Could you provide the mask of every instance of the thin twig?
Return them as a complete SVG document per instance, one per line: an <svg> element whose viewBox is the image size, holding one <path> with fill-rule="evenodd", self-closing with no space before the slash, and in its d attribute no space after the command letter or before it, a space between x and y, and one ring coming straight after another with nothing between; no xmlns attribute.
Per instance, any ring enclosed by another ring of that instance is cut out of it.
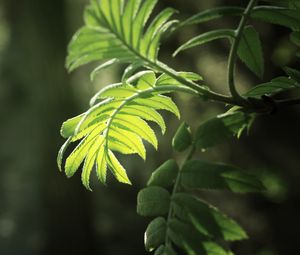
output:
<svg viewBox="0 0 300 255"><path fill-rule="evenodd" d="M236 35L231 48L229 56L228 65L228 84L230 92L233 98L240 102L244 102L245 101L243 97L241 97L236 88L234 79L236 63L237 58L238 50L242 37L245 26L253 8L255 7L257 0L250 0L246 9L242 17L238 27L236 31Z"/></svg>

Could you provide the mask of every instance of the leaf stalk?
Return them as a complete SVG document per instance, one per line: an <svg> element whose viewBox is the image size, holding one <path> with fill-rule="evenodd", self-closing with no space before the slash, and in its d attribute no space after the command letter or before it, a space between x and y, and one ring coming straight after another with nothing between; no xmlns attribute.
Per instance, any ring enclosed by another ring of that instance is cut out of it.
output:
<svg viewBox="0 0 300 255"><path fill-rule="evenodd" d="M238 93L238 92L235 85L235 81L234 77L236 65L238 51L239 47L243 34L246 24L251 13L257 2L257 0L250 0L247 7L246 8L241 19L238 27L236 30L236 34L232 44L229 56L228 63L228 75L227 80L230 92L233 98L241 104L243 105L248 102Z"/></svg>

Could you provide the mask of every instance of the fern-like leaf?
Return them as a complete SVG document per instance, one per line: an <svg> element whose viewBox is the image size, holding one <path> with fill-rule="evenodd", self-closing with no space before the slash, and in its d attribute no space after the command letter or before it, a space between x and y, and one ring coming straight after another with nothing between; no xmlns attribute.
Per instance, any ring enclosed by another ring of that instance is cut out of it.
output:
<svg viewBox="0 0 300 255"><path fill-rule="evenodd" d="M140 0L128 0L125 5L124 0L92 0L90 5L85 9L85 26L80 29L74 36L69 46L69 52L67 60L67 66L71 71L82 65L95 61L108 61L96 68L93 74L103 68L118 62L129 63L135 67L144 65L148 61L156 61L159 48L160 39L164 32L173 24L177 22L176 20L168 21L171 16L175 11L171 8L166 9L156 16L146 29L144 28L158 0L145 0L142 5Z"/></svg>
<svg viewBox="0 0 300 255"><path fill-rule="evenodd" d="M61 149L58 156L58 165L61 170L63 155L70 143L81 140L76 147L66 160L65 167L66 176L72 177L84 161L82 175L82 181L86 188L90 189L89 181L91 172L95 164L98 178L101 182L105 183L107 169L110 169L117 180L123 183L130 183L125 170L116 157L114 153L117 152L123 154L137 154L144 159L146 158L146 152L142 139L148 142L155 148L157 148L157 141L156 136L152 128L148 125L147 121L151 121L157 123L164 134L166 127L165 123L160 113L156 110L166 110L180 117L179 111L176 105L171 98L164 95L175 90L182 90L190 93L195 91L177 84L173 85L156 85L158 80L153 72L146 71L129 79L125 83L114 84L106 87L96 94L91 103L94 104L89 110L82 114L63 123L61 131L62 136L68 139ZM189 78L194 79L199 78L198 76L189 74Z"/></svg>

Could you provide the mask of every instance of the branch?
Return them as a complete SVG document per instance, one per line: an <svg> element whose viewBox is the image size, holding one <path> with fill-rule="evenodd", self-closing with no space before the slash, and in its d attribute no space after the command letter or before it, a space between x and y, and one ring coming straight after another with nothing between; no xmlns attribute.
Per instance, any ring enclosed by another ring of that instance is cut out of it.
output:
<svg viewBox="0 0 300 255"><path fill-rule="evenodd" d="M236 31L236 35L230 51L228 63L228 84L232 97L241 102L246 101L240 95L236 89L235 84L234 76L237 57L237 54L240 42L242 38L243 33L245 26L253 8L255 7L257 0L250 0L248 5L242 17L238 27Z"/></svg>
<svg viewBox="0 0 300 255"><path fill-rule="evenodd" d="M277 100L276 103L279 109L282 108L293 106L300 105L300 98L297 98L293 99L289 99L281 100Z"/></svg>
<svg viewBox="0 0 300 255"><path fill-rule="evenodd" d="M171 198L179 191L180 186L181 170L183 166L182 166L177 175L174 186L172 191ZM195 144L193 144L191 149L186 158L184 161L183 165L192 158L195 152L196 148ZM174 208L172 204L171 204L167 219L167 224L168 224L170 220L174 217ZM165 247L169 247L171 245L171 241L169 239L168 234L166 234L165 243Z"/></svg>

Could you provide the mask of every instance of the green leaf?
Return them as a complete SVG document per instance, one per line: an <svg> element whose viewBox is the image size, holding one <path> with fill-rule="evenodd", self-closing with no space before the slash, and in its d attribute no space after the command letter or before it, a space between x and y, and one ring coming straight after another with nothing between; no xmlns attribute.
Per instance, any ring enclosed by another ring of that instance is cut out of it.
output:
<svg viewBox="0 0 300 255"><path fill-rule="evenodd" d="M75 135L74 134L76 127L83 117L83 114L80 115L75 117L68 120L63 123L60 132L62 137L67 138L73 135Z"/></svg>
<svg viewBox="0 0 300 255"><path fill-rule="evenodd" d="M160 216L165 215L168 213L170 204L170 195L168 191L160 187L158 187L152 186L141 190L138 194L137 203L137 213L142 216Z"/></svg>
<svg viewBox="0 0 300 255"><path fill-rule="evenodd" d="M263 95L273 95L278 93L281 92L292 89L297 87L297 85L295 81L286 77L278 77L269 82L258 85L255 87L249 90L245 95L249 97L260 97Z"/></svg>
<svg viewBox="0 0 300 255"><path fill-rule="evenodd" d="M183 122L178 129L172 141L172 145L174 150L180 152L182 152L188 148L192 143L192 137L191 133L190 128L187 124Z"/></svg>
<svg viewBox="0 0 300 255"><path fill-rule="evenodd" d="M243 14L244 10L243 8L234 6L226 6L222 7L217 7L202 11L201 12L197 14L192 16L186 20L180 23L179 26L183 26L195 24L199 24L213 20L221 18L225 16L240 16Z"/></svg>
<svg viewBox="0 0 300 255"><path fill-rule="evenodd" d="M259 35L256 31L252 26L247 26L244 30L239 47L238 52L238 54L240 58L247 66L247 67L259 77L262 78L264 73L264 64L263 53L261 43L259 36Z"/></svg>
<svg viewBox="0 0 300 255"><path fill-rule="evenodd" d="M104 63L103 63L93 70L91 74L90 73L90 77L91 81L94 81L96 76L98 75L98 73L104 69L105 69L119 62L118 59L112 59L108 61Z"/></svg>
<svg viewBox="0 0 300 255"><path fill-rule="evenodd" d="M172 249L174 248L168 247L163 246L165 245L161 245L156 251L154 254L155 255L177 255L177 253Z"/></svg>
<svg viewBox="0 0 300 255"><path fill-rule="evenodd" d="M90 148L94 145L93 144L99 135L99 130L96 128L77 145L77 146L67 159L65 165L65 170L66 174L68 177L72 177L75 173L89 152Z"/></svg>
<svg viewBox="0 0 300 255"><path fill-rule="evenodd" d="M122 114L115 117L115 121L112 123L112 127L113 126L124 129L136 134L151 144L152 144L155 149L157 149L158 143L157 139L154 132L146 122L140 118L135 116L125 115Z"/></svg>
<svg viewBox="0 0 300 255"><path fill-rule="evenodd" d="M71 137L69 137L64 144L63 144L58 153L57 160L57 164L60 171L62 171L62 164L63 156L67 148L71 142Z"/></svg>
<svg viewBox="0 0 300 255"><path fill-rule="evenodd" d="M178 166L175 160L169 160L164 163L157 169L153 172L147 184L149 186L157 186L164 187L166 188L172 186L179 171L179 170Z"/></svg>
<svg viewBox="0 0 300 255"><path fill-rule="evenodd" d="M106 183L107 167L107 161L106 157L105 150L104 146L103 146L99 148L96 158L96 170L97 176L100 182L104 184Z"/></svg>
<svg viewBox="0 0 300 255"><path fill-rule="evenodd" d="M177 212L177 217L182 217L182 210L184 214L183 220L187 220L202 234L211 238L221 238L228 241L232 241L241 240L247 238L247 235L243 229L233 220L229 218L214 207L188 194L182 193L177 193L172 200L181 210L179 214Z"/></svg>
<svg viewBox="0 0 300 255"><path fill-rule="evenodd" d="M181 85L181 83L176 80L168 75L166 74L162 74L158 79L156 83L156 86L160 86L175 85ZM198 74L191 72L177 72L177 76L178 74L179 76L189 80L192 81L199 81L204 79Z"/></svg>
<svg viewBox="0 0 300 255"><path fill-rule="evenodd" d="M135 116L142 118L145 120L150 121L157 123L160 127L162 132L162 134L164 134L166 130L166 125L164 120L160 114L155 110L154 109L143 106L136 105L134 106L129 106L119 112L121 113L119 114L123 114Z"/></svg>
<svg viewBox="0 0 300 255"><path fill-rule="evenodd" d="M126 171L120 163L112 152L112 151L109 150L108 155L108 165L109 165L111 169L113 174L119 182L127 184L131 184L130 180L128 178Z"/></svg>
<svg viewBox="0 0 300 255"><path fill-rule="evenodd" d="M300 47L300 31L295 31L293 32L292 32L290 36L290 40L296 45Z"/></svg>
<svg viewBox="0 0 300 255"><path fill-rule="evenodd" d="M152 71L145 71L141 77L139 79L136 86L138 89L142 90L146 89L151 88L154 86L155 86L156 80L156 76L154 72Z"/></svg>
<svg viewBox="0 0 300 255"><path fill-rule="evenodd" d="M104 140L103 137L99 136L98 136L93 143L93 144L90 148L88 153L85 159L83 167L82 176L81 175L83 185L89 190L91 190L89 183L90 181L90 175L94 165L96 158L99 146L99 145L103 144Z"/></svg>
<svg viewBox="0 0 300 255"><path fill-rule="evenodd" d="M189 40L189 41L185 43L181 46L173 53L173 57L174 57L180 52L184 50L204 44L210 42L214 40L226 38L232 38L236 35L235 34L234 30L228 29L217 29L219 30L215 30L207 32L204 33Z"/></svg>
<svg viewBox="0 0 300 255"><path fill-rule="evenodd" d="M274 24L276 24L288 27L292 29L293 30L299 30L300 28L300 21L299 12L296 10L291 9L272 6L259 6L254 8L251 14L251 17L257 19Z"/></svg>
<svg viewBox="0 0 300 255"><path fill-rule="evenodd" d="M146 230L144 238L145 242L145 247L148 252L152 252L153 250L157 248L162 244L164 243L166 234L167 226L166 220L162 217L158 217L151 221Z"/></svg>
<svg viewBox="0 0 300 255"><path fill-rule="evenodd" d="M144 59L151 61L156 61L157 53L159 49L160 40L161 36L165 33L171 24L168 20L174 12L174 10L168 9L159 14L146 30L145 25L158 0L145 0L141 6L141 0L134 0L126 1L118 0L114 1L104 0L101 1L95 0L85 9L85 26L78 31L73 37L68 47L67 68L71 71L80 66L95 61L105 61L104 68L117 62L124 63L136 64L140 66ZM94 71L92 76L100 70L104 66L101 66Z"/></svg>
<svg viewBox="0 0 300 255"><path fill-rule="evenodd" d="M172 99L161 94L172 92L175 89L168 86L155 86L157 79L153 71L146 71L139 74L123 83L113 84L106 87L98 92L91 100L92 107L83 114L64 122L61 130L62 136L68 138L67 142L63 145L58 154L57 161L60 171L63 159L63 155L70 143L81 140L77 146L67 158L65 165L65 171L68 177L73 176L83 162L82 181L86 188L90 190L89 181L93 166L96 165L96 172L99 180L103 183L106 181L107 169L109 169L119 182L130 184L128 177L124 168L114 155L114 152L125 154L136 154L145 160L146 156L146 151L142 140L145 140L157 148L158 142L155 134L153 130L146 121L152 121L156 123L160 126L163 133L165 132L166 126L162 117L156 110L167 110L179 116L179 111Z"/></svg>
<svg viewBox="0 0 300 255"><path fill-rule="evenodd" d="M284 67L286 68L283 68L287 75L292 79L296 81L298 86L300 85L300 71L289 67ZM295 86L295 83L294 84Z"/></svg>
<svg viewBox="0 0 300 255"><path fill-rule="evenodd" d="M207 255L228 255L228 253L220 246L216 243L205 240L203 236L202 236L191 226L185 223L178 221L180 220L172 219L169 224L169 230L168 232L171 239L177 246L181 248L189 255L196 255L200 254Z"/></svg>
<svg viewBox="0 0 300 255"><path fill-rule="evenodd" d="M242 171L235 167L228 165L220 163L214 163L205 161L189 160L184 166L181 172L181 181L182 185L189 188L212 189L218 189L227 190L238 193L255 192L263 191L264 188L261 182L254 176Z"/></svg>
<svg viewBox="0 0 300 255"><path fill-rule="evenodd" d="M165 96L159 95L158 96L154 96L151 98L138 98L134 100L132 104L136 104L142 106L152 107L153 109L160 110L165 110L170 112L174 114L179 118L180 118L180 113L178 108L171 98Z"/></svg>
<svg viewBox="0 0 300 255"><path fill-rule="evenodd" d="M211 119L207 121L198 128L195 139L196 144L197 148L202 149L206 149L217 145L223 142L232 137L237 136L239 137L243 130L249 127L253 121L255 115L251 114L249 115L243 112L239 111L229 112L218 116Z"/></svg>

